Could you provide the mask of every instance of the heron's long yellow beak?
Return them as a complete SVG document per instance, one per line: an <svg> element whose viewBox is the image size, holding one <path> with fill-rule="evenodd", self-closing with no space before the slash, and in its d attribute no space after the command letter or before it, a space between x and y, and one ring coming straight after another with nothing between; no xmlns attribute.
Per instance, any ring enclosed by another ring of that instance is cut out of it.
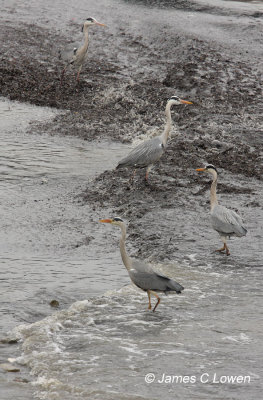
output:
<svg viewBox="0 0 263 400"><path fill-rule="evenodd" d="M199 171L205 171L205 168L199 168L195 170L197 171L201 172Z"/></svg>
<svg viewBox="0 0 263 400"><path fill-rule="evenodd" d="M192 102L180 99L180 102L183 104L194 104Z"/></svg>
<svg viewBox="0 0 263 400"><path fill-rule="evenodd" d="M96 22L97 25L102 26L106 26L106 25L102 23Z"/></svg>
<svg viewBox="0 0 263 400"><path fill-rule="evenodd" d="M99 222L104 223L112 223L113 220L111 219L102 219L100 220L99 221Z"/></svg>

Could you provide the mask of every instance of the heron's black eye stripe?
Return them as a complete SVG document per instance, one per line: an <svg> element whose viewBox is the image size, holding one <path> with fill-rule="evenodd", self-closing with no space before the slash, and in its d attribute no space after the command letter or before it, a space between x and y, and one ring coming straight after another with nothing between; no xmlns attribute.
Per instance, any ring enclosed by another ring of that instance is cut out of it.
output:
<svg viewBox="0 0 263 400"><path fill-rule="evenodd" d="M87 18L87 21L93 22L95 20L92 18Z"/></svg>
<svg viewBox="0 0 263 400"><path fill-rule="evenodd" d="M117 217L113 218L114 221L118 221L123 222L123 220L121 219L122 218Z"/></svg>
<svg viewBox="0 0 263 400"><path fill-rule="evenodd" d="M206 166L206 169L214 169L217 173L217 169L212 165L210 164Z"/></svg>

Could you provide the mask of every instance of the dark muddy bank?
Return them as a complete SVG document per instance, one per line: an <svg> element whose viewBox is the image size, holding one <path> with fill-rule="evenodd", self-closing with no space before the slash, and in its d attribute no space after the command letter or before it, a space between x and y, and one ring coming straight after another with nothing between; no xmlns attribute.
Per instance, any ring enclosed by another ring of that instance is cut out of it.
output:
<svg viewBox="0 0 263 400"><path fill-rule="evenodd" d="M130 141L140 134L146 134L151 128L156 132L163 128L163 111L167 98L175 94L192 101L194 105L173 112L177 132L170 141L165 155L152 173L149 186L144 185L143 172L138 174L132 187L129 182L130 171L107 171L92 182L78 200L91 203L100 208L106 207L130 220L139 220L150 211L153 216L156 210L160 216L152 221L152 230L158 229L158 219L169 210L177 209L175 216L187 214L189 201L194 209L203 202L203 213L208 207L205 179L193 171L207 161L223 169L228 181L220 185L219 191L239 197L242 207L255 207L258 203L254 200L256 180L260 181L262 176L262 82L259 58L254 56L258 51L260 36L254 17L248 13L247 19L236 34L234 45L225 41L225 46L213 39L213 29L209 28L209 37L207 41L197 32L189 34L179 27L166 29L165 23L155 25L143 35L143 29L126 29L124 22L115 28L114 35L109 27L107 31L92 31L92 46L89 61L83 71L80 82L76 83L72 74L68 72L64 82L60 84L60 73L64 66L57 56L57 49L62 47L71 39L53 28L37 26L31 23L15 24L12 20L1 22L1 34L5 36L5 43L1 58L0 81L1 95L11 99L68 110L66 114L57 116L52 122L42 126L41 130L51 134L76 135L88 140L107 138L119 141ZM175 253L179 244L163 242L161 250L156 247L160 240L159 235L150 233L144 238L144 225L131 223L129 228L136 245L145 255L154 255L157 259ZM202 21L202 11L209 13L212 7L196 10L189 2L184 10L198 11L198 18ZM132 13L140 21L140 12L145 9L131 2ZM245 33L247 42L251 39L251 49L241 44L240 32ZM72 22L70 28L72 36L77 35L81 26ZM227 15L239 19L243 13L229 11ZM220 22L222 31L229 29L229 20ZM155 8L150 8L146 13L153 13L152 18L156 18ZM221 9L221 16L227 13L225 7ZM218 6L212 12L218 14ZM239 175L243 181L239 185ZM33 127L32 132L39 128ZM235 175L235 181L230 178Z"/></svg>

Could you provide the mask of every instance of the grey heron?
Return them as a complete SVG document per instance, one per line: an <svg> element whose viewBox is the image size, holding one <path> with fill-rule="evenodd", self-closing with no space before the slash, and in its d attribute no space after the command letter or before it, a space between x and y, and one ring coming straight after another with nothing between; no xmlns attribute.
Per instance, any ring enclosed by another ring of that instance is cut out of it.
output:
<svg viewBox="0 0 263 400"><path fill-rule="evenodd" d="M148 309L152 309L151 302L151 294L157 298L157 301L153 309L153 313L160 302L160 298L156 292L167 292L174 291L179 294L184 288L182 285L160 273L155 272L151 266L143 261L133 259L127 254L125 242L126 240L126 226L122 219L118 217L107 219L99 220L103 223L109 223L118 226L121 230L120 249L122 260L127 270L131 280L136 286L143 290L147 292L149 302Z"/></svg>
<svg viewBox="0 0 263 400"><path fill-rule="evenodd" d="M211 222L213 229L218 232L224 244L223 247L215 251L222 252L226 251L226 255L230 255L230 252L226 242L227 238L234 236L241 237L246 235L247 231L243 225L243 222L241 218L236 212L218 204L216 192L217 184L217 169L213 165L209 164L204 168L199 168L195 170L212 174L213 180L211 185L210 196L211 218Z"/></svg>
<svg viewBox="0 0 263 400"><path fill-rule="evenodd" d="M172 96L167 102L165 110L166 119L166 123L165 128L162 135L154 137L151 139L147 140L133 149L129 154L118 163L117 169L124 167L141 168L147 167L145 179L148 180L148 176L151 169L154 163L158 161L164 152L172 125L171 110L172 105L193 104L192 102L180 99L178 96Z"/></svg>
<svg viewBox="0 0 263 400"><path fill-rule="evenodd" d="M87 53L89 42L88 29L92 26L98 25L99 26L105 26L105 24L98 22L94 17L90 17L85 20L82 29L84 36L84 40L82 44L78 46L79 45L71 45L65 50L60 52L60 57L66 61L67 61L67 64L63 70L61 76L61 80L63 79L66 69L70 66L76 67L78 70L77 77L77 81L79 80L79 76L82 69L84 63L87 57Z"/></svg>

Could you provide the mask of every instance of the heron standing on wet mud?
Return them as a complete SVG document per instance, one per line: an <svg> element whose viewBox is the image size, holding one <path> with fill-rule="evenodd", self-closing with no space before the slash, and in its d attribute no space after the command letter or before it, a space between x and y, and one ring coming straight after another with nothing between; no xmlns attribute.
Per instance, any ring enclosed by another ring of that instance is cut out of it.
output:
<svg viewBox="0 0 263 400"><path fill-rule="evenodd" d="M153 313L160 302L160 298L156 292L164 292L165 294L169 292L174 291L179 294L185 288L175 281L165 276L160 273L155 272L151 266L143 261L130 258L127 253L125 244L126 238L126 228L125 224L121 218L117 217L116 218L106 219L99 220L103 223L109 223L120 227L122 235L120 241L120 249L122 260L129 274L130 278L134 284L142 290L147 292L149 302L148 309L152 309L151 302L151 294L157 298L157 301L153 309Z"/></svg>
<svg viewBox="0 0 263 400"><path fill-rule="evenodd" d="M176 96L172 96L168 101L165 108L166 122L165 128L163 134L146 141L136 147L124 158L117 164L117 169L124 167L141 168L147 167L145 178L147 182L148 180L149 173L154 163L158 161L164 152L172 125L171 110L172 105L193 104L193 103L189 101L183 100Z"/></svg>
<svg viewBox="0 0 263 400"><path fill-rule="evenodd" d="M77 77L77 81L79 81L79 76L82 69L84 63L87 57L87 53L89 42L88 31L91 26L97 25L101 26L105 26L105 24L99 22L94 18L90 17L84 22L82 30L84 34L84 41L82 45L78 46L71 45L68 49L60 52L60 58L67 61L67 64L63 70L61 76L61 82L62 82L66 69L70 66L76 67L78 70Z"/></svg>
<svg viewBox="0 0 263 400"><path fill-rule="evenodd" d="M211 216L211 221L213 229L218 232L225 246L215 251L222 252L226 251L226 255L230 255L230 252L226 242L227 238L234 236L241 237L246 235L247 231L244 227L241 217L235 212L225 207L218 204L216 193L217 183L217 171L215 167L211 164L203 168L199 168L195 170L212 174L213 180L211 186L210 194Z"/></svg>

